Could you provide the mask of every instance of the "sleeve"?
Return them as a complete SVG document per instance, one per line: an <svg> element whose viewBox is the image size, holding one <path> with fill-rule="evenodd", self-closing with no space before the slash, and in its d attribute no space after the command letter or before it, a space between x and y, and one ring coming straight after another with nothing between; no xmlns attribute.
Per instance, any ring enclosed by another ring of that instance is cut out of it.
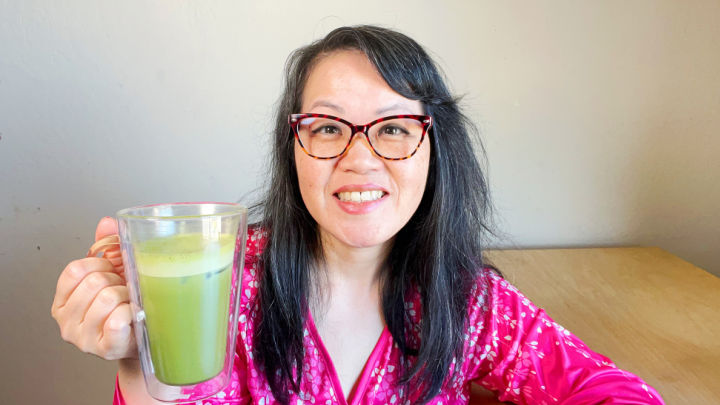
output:
<svg viewBox="0 0 720 405"><path fill-rule="evenodd" d="M122 395L119 385L119 376L116 375L115 389L113 399L113 405L126 405L126 403Z"/></svg>
<svg viewBox="0 0 720 405"><path fill-rule="evenodd" d="M560 404L573 405L606 404L664 404L660 395L637 376L617 368L608 358L592 351L578 338L550 318L543 310L538 308L525 297L511 284L487 270L476 287L476 291L487 291L486 295L475 293L469 314L470 325L465 353L466 358L464 367L466 379L497 393L499 400L522 404Z"/></svg>

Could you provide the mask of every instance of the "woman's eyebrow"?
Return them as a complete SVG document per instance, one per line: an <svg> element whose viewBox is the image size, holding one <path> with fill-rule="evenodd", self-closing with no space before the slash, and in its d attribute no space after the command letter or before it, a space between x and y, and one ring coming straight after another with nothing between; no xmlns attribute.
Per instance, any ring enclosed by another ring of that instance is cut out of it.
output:
<svg viewBox="0 0 720 405"><path fill-rule="evenodd" d="M324 107L332 109L340 113L344 113L345 112L343 108L338 105L335 104L326 100L317 100L311 105L310 110L311 110L317 107Z"/></svg>

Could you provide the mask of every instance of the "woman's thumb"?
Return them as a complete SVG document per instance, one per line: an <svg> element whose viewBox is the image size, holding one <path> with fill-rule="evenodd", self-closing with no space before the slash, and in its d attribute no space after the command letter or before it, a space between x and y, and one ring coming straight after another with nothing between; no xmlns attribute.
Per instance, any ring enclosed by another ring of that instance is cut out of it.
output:
<svg viewBox="0 0 720 405"><path fill-rule="evenodd" d="M118 225L116 219L109 217L103 217L99 222L96 229L95 238L95 242L102 238L111 235L118 234Z"/></svg>

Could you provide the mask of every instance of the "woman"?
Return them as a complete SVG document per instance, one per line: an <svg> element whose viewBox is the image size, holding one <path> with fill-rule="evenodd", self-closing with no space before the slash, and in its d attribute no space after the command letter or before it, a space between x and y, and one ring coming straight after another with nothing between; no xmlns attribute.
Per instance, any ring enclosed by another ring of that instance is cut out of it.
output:
<svg viewBox="0 0 720 405"><path fill-rule="evenodd" d="M595 353L533 305L482 260L482 243L489 207L487 185L474 153L468 123L432 61L415 41L397 32L370 26L338 28L323 39L291 54L287 67L286 86L276 118L271 187L262 207L264 220L250 231L244 268L240 334L232 383L220 394L202 403L394 403L467 403L471 382L497 392L499 399L519 403L576 404L605 403L662 404L659 395L636 376L617 369L607 358ZM112 271L120 259L111 260L92 258L71 262L60 277L53 311L65 339L105 359L121 359L115 403L154 403L146 394L132 341L127 294L123 279ZM117 232L115 222L105 218L98 226L97 237Z"/></svg>

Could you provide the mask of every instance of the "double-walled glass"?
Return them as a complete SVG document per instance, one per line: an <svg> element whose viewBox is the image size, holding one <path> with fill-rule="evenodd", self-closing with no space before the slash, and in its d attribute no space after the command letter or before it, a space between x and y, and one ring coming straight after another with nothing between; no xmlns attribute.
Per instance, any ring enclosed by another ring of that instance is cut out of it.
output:
<svg viewBox="0 0 720 405"><path fill-rule="evenodd" d="M214 395L229 383L234 357L236 339L240 279L247 231L247 210L238 204L226 203L176 203L144 206L125 209L118 212L119 230L141 365L148 391L155 398L162 401L196 401Z"/></svg>

